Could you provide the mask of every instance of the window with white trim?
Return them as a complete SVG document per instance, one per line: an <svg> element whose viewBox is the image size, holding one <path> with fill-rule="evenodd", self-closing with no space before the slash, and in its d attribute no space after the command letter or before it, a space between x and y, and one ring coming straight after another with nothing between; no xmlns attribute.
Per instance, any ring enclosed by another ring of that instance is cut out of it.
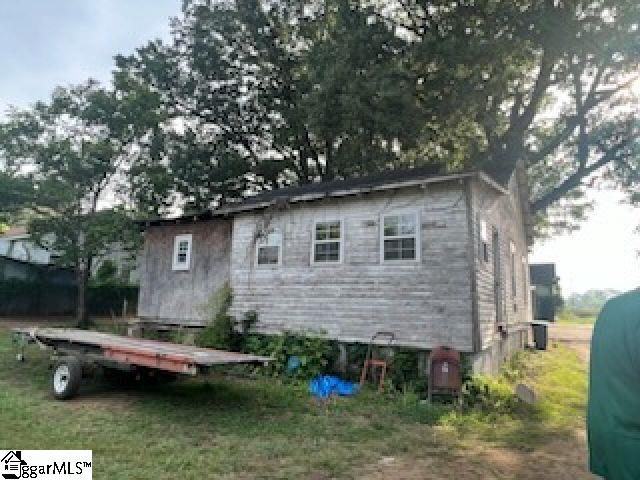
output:
<svg viewBox="0 0 640 480"><path fill-rule="evenodd" d="M418 216L415 212L414 213L400 214L386 215L382 217L382 249L381 254L383 261L414 260L418 259L419 245L419 227Z"/></svg>
<svg viewBox="0 0 640 480"><path fill-rule="evenodd" d="M342 260L342 250L343 228L342 221L338 220L326 221L316 222L314 226L312 249L312 263L340 263Z"/></svg>
<svg viewBox="0 0 640 480"><path fill-rule="evenodd" d="M181 235L177 235L174 240L174 244L172 268L175 271L185 271L190 269L191 262L192 242L192 234L183 234Z"/></svg>
<svg viewBox="0 0 640 480"><path fill-rule="evenodd" d="M263 236L258 242L257 246L256 259L257 265L261 266L280 265L281 261L282 243L282 235L280 231L274 230Z"/></svg>

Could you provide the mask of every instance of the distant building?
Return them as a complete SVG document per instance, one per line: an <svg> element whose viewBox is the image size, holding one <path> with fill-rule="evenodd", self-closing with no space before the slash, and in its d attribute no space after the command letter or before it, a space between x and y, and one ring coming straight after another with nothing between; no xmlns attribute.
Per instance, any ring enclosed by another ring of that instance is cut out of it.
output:
<svg viewBox="0 0 640 480"><path fill-rule="evenodd" d="M559 278L557 277L554 263L530 264L530 279L533 291L532 293L533 299L533 316L535 320L555 321L556 308L560 297L559 282Z"/></svg>
<svg viewBox="0 0 640 480"><path fill-rule="evenodd" d="M55 252L42 247L31 240L30 236L25 227L19 226L11 228L0 235L0 257L28 264L43 266L51 266L55 265L59 255ZM114 264L117 270L118 277L132 284L137 283L136 259L132 257L129 252L125 252L121 249L115 248L112 252L94 260L92 267L92 272L95 273L103 262L110 261Z"/></svg>
<svg viewBox="0 0 640 480"><path fill-rule="evenodd" d="M41 265L48 265L54 263L56 255L52 252L39 246L32 241L25 227L12 227L7 231L0 235L0 255L11 259Z"/></svg>

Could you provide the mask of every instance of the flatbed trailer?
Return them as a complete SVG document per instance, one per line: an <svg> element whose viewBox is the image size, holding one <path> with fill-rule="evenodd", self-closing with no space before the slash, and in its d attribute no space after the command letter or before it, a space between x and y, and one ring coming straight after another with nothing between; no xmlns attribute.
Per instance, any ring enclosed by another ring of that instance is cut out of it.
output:
<svg viewBox="0 0 640 480"><path fill-rule="evenodd" d="M246 364L266 364L273 360L267 357L138 338L86 330L53 328L17 328L12 330L15 342L22 349L17 358L24 359L24 344L34 343L53 351L56 360L52 375L52 391L55 398L62 399L72 398L77 392L84 373L95 365L109 370L128 372L138 377L157 378L163 375L185 375L194 376L207 373L213 367L219 365Z"/></svg>

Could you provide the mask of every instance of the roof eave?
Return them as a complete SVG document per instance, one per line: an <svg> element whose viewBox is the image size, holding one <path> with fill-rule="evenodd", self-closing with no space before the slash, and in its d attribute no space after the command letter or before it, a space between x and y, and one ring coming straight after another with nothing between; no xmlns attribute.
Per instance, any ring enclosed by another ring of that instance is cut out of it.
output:
<svg viewBox="0 0 640 480"><path fill-rule="evenodd" d="M507 194L508 190L483 171L470 171L466 172L447 174L434 177L426 177L387 183L378 185L369 185L327 192L310 193L290 196L285 195L266 201L251 203L242 203L235 205L230 205L196 214L167 219L144 220L137 222L143 230L151 226L191 223L204 220L210 220L215 218L226 217L236 214L269 208L277 204L283 199L289 204L308 202L329 198L339 198L375 192L385 191L418 186L425 186L431 184L476 178L502 194Z"/></svg>
<svg viewBox="0 0 640 480"><path fill-rule="evenodd" d="M429 184L466 179L476 176L479 172L467 172L455 174L445 175L436 177L415 179L395 182L379 185L372 185L334 191L297 195L286 198L287 203L292 204L313 201L328 198L339 198L349 196L416 186L424 186ZM277 199L269 201L259 202L247 205L229 206L213 211L212 214L216 216L225 215L267 208L277 203ZM485 174L483 174L483 180L502 193L507 191Z"/></svg>
<svg viewBox="0 0 640 480"><path fill-rule="evenodd" d="M477 178L484 182L499 192L503 194L507 194L509 193L508 189L495 180L487 173L481 170L477 171Z"/></svg>

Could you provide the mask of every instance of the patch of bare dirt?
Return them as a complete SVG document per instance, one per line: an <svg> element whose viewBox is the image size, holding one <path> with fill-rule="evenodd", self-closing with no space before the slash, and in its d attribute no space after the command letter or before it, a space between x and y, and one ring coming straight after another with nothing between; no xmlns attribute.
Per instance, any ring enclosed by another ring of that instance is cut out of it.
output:
<svg viewBox="0 0 640 480"><path fill-rule="evenodd" d="M588 362L589 359L590 345L593 328L591 325L553 324L549 326L549 338L550 342L562 343L572 348L577 351L583 361Z"/></svg>
<svg viewBox="0 0 640 480"><path fill-rule="evenodd" d="M371 480L395 479L399 480L442 479L468 480L475 479L507 479L530 480L546 479L567 480L596 479L587 472L586 448L583 432L576 432L576 437L564 440L553 440L542 448L527 452L495 447L478 443L472 448L462 451L417 458L397 458L381 462L370 472L360 477Z"/></svg>

